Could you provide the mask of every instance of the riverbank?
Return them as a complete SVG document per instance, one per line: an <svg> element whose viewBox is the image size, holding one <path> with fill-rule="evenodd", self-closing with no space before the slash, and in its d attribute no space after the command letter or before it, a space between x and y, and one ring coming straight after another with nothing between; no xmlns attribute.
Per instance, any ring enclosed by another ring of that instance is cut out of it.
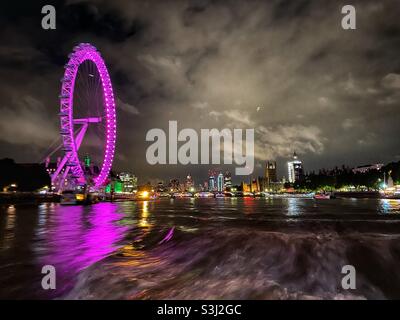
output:
<svg viewBox="0 0 400 320"><path fill-rule="evenodd" d="M0 204L33 204L51 202L59 203L61 197L57 194L42 194L30 192L7 192L9 193L0 192ZM377 191L366 191L364 192L359 191L355 192L332 192L332 198L339 198L376 199L388 199ZM138 201L162 198L161 196L157 196L147 199L143 198L139 198L134 194L115 194L111 197L108 193L105 198L106 201ZM271 198L307 198L312 199L314 198L313 193L279 193L265 196ZM241 194L233 195L226 195L221 197L229 198L258 197L264 197L261 195L245 195ZM170 195L171 198L199 198L194 195L190 195L177 197Z"/></svg>
<svg viewBox="0 0 400 320"><path fill-rule="evenodd" d="M34 204L48 202L60 202L60 195L56 194L41 194L30 192L0 192L0 204Z"/></svg>
<svg viewBox="0 0 400 320"><path fill-rule="evenodd" d="M352 192L335 192L333 193L336 198L362 198L377 199L382 198L381 194L377 191L354 191Z"/></svg>

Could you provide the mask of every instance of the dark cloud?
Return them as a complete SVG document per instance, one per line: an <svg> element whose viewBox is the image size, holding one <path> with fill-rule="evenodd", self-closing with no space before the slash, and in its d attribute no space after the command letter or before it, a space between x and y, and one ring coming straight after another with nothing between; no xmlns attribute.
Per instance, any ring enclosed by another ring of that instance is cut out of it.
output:
<svg viewBox="0 0 400 320"><path fill-rule="evenodd" d="M373 1L352 1L357 10L357 31L343 31L340 25L342 1L293 0L257 1L99 1L57 1L57 31L45 31L40 28L40 2L26 5L8 4L1 12L0 78L6 79L0 86L0 156L14 157L19 161L32 161L26 148L36 155L57 136L59 82L68 53L77 42L91 42L102 52L111 73L118 99L118 140L115 168L136 172L143 179L183 176L190 171L199 182L206 173L209 166L149 166L145 159L145 134L152 128L167 128L169 120L177 120L180 128L255 128L257 164L271 158L279 160L281 174L285 174L283 164L295 148L303 159L307 170L344 164L355 165L371 162L398 161L398 151L400 87L400 7L397 0Z"/></svg>

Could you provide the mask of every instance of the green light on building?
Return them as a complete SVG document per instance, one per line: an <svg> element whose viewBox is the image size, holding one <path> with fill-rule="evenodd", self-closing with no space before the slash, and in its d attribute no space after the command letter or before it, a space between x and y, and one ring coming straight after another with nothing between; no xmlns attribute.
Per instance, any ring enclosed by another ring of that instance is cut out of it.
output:
<svg viewBox="0 0 400 320"><path fill-rule="evenodd" d="M119 181L116 181L114 185L114 191L117 193L122 193L123 191L123 183Z"/></svg>
<svg viewBox="0 0 400 320"><path fill-rule="evenodd" d="M108 184L105 189L106 194L107 193L110 193L111 191L111 184Z"/></svg>
<svg viewBox="0 0 400 320"><path fill-rule="evenodd" d="M86 155L84 158L84 163L85 167L90 167L91 163L91 159L90 159L89 155Z"/></svg>
<svg viewBox="0 0 400 320"><path fill-rule="evenodd" d="M105 192L107 193L111 193L112 189L114 193L122 193L124 190L124 186L122 182L120 181L115 181L109 184L105 187Z"/></svg>

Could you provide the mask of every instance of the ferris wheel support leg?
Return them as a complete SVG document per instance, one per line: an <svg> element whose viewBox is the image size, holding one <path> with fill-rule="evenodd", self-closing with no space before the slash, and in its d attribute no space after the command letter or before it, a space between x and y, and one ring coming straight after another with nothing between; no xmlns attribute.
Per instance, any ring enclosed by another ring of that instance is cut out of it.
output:
<svg viewBox="0 0 400 320"><path fill-rule="evenodd" d="M88 127L88 123L84 123L86 124L83 124L81 129L77 135L75 139L76 149L76 150L80 150L79 149L83 140L84 136L86 133Z"/></svg>
<svg viewBox="0 0 400 320"><path fill-rule="evenodd" d="M64 156L56 170L52 176L51 179L52 184L54 183L61 172L70 156L69 154L68 154Z"/></svg>
<svg viewBox="0 0 400 320"><path fill-rule="evenodd" d="M53 185L56 181L62 170L65 166L67 162L70 157L70 154L66 154L68 155L65 155L57 168L57 169L52 176L51 179ZM76 150L79 150L80 147L87 130L89 124L85 123L80 130L75 139L76 146ZM59 181L59 185L58 187L59 191L61 190L62 186L70 168L66 166L66 168L61 181Z"/></svg>

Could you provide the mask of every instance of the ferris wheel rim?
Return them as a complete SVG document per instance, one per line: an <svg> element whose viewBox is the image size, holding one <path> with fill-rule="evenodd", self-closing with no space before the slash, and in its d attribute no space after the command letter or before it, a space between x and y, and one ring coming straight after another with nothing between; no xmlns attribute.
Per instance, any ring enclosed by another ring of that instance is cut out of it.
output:
<svg viewBox="0 0 400 320"><path fill-rule="evenodd" d="M87 61L93 62L96 67L101 79L101 85L103 92L103 108L105 112L106 129L105 148L101 165L100 173L93 179L94 185L97 188L103 186L110 172L114 157L116 138L116 119L115 102L111 80L105 63L101 55L94 46L88 43L82 43L74 47L73 51L69 56L68 62L65 66L64 76L61 80L62 84L60 98L60 120L62 141L65 155L68 159L67 167L69 166L74 179L80 183L88 183L81 164L79 158L74 129L74 120L73 116L74 104L74 96L75 84L78 71L80 65Z"/></svg>

